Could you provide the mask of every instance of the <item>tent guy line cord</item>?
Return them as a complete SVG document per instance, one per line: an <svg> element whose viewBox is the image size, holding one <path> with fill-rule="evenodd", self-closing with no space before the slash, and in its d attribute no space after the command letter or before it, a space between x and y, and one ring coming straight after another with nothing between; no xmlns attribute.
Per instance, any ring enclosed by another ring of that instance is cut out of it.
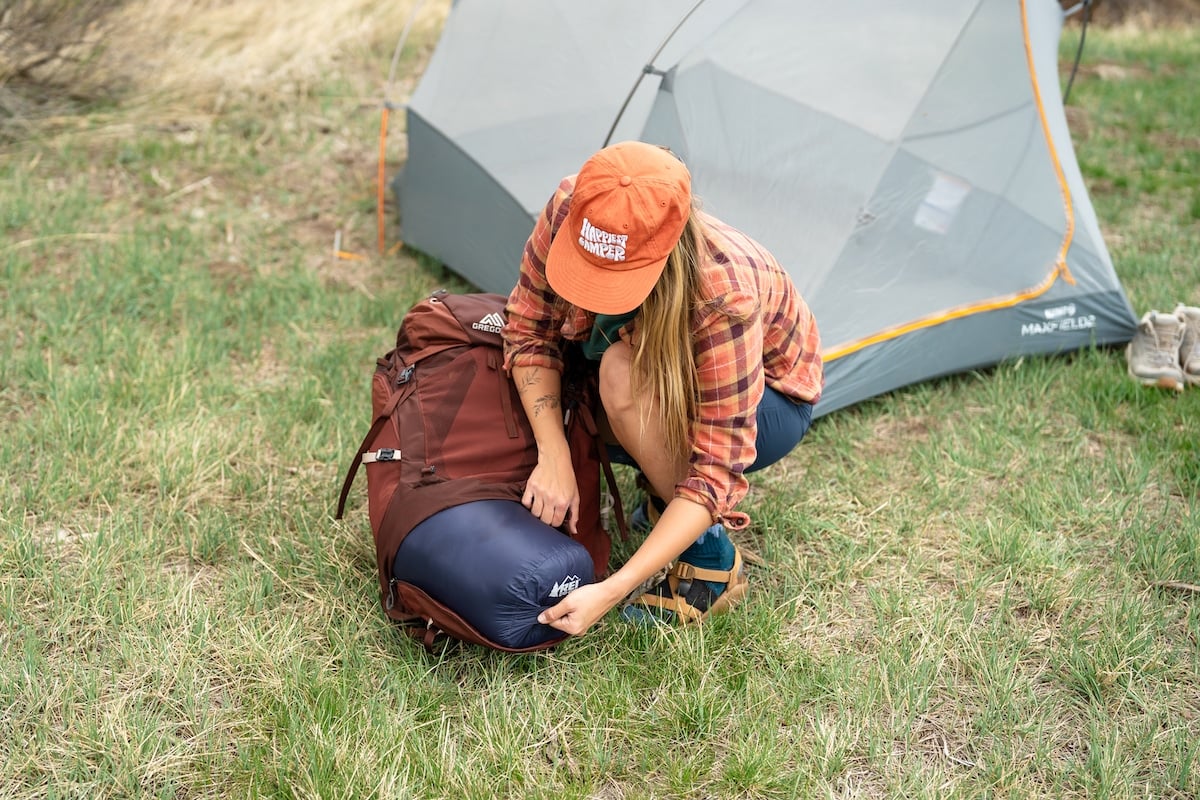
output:
<svg viewBox="0 0 1200 800"><path fill-rule="evenodd" d="M1076 13L1082 9L1083 14L1080 40L1068 81L1063 93L1063 104L1066 106L1081 58L1086 38L1086 33L1090 18L1090 13L1094 0L1083 0L1064 13L1064 19Z"/></svg>
<svg viewBox="0 0 1200 800"><path fill-rule="evenodd" d="M391 94L399 59L418 13L426 0L419 0L412 9L401 33L393 53L386 82L384 86L380 127L377 172L377 191L376 195L377 207L377 248L380 255L384 255L386 242L385 186L386 174L386 148L389 116L392 109L402 107L392 102Z"/></svg>
<svg viewBox="0 0 1200 800"><path fill-rule="evenodd" d="M385 101L381 114L376 182L377 186L376 198L377 204L377 250L380 255L384 254L386 243L386 222L385 199L386 165L386 149L390 104Z"/></svg>
<svg viewBox="0 0 1200 800"><path fill-rule="evenodd" d="M399 38L391 59L387 80L384 89L384 103L386 108L396 107L390 101L390 92L393 85L400 55L409 35L416 16L426 0L418 0L412 10Z"/></svg>
<svg viewBox="0 0 1200 800"><path fill-rule="evenodd" d="M655 74L661 77L667 75L665 72L654 67L654 62L676 33L706 0L700 0L685 14L663 40L645 65L632 86L614 119L610 128L604 140L602 147L606 147L611 143L611 139L633 96L639 87L643 77L647 74Z"/></svg>

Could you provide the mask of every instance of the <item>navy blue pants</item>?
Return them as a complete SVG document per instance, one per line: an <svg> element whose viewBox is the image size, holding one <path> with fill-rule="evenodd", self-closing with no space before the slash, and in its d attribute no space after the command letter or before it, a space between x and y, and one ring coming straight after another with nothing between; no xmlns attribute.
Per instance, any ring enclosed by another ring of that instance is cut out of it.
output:
<svg viewBox="0 0 1200 800"><path fill-rule="evenodd" d="M765 387L764 394L757 410L756 460L745 472L754 472L775 463L790 453L808 431L812 418L812 404L805 402L797 402L769 387ZM637 467L636 463L622 447L610 444L608 450L611 462Z"/></svg>

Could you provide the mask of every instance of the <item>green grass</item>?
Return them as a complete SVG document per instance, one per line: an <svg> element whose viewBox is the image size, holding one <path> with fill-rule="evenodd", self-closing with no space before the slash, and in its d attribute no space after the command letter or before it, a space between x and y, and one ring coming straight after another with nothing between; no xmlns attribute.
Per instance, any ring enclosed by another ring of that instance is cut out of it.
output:
<svg viewBox="0 0 1200 800"><path fill-rule="evenodd" d="M405 308L434 286L465 287L435 265L408 253L374 255L373 175L378 116L333 79L325 90L278 107L233 106L196 123L166 125L115 109L4 147L0 159L0 731L0 797L126 797L763 798L824 797L1194 797L1200 794L1200 609L1200 391L1173 396L1133 385L1117 349L1027 359L912 387L820 419L801 448L779 467L756 476L747 506L756 524L740 541L757 556L750 599L736 612L691 631L644 631L610 621L551 652L516 658L464 646L431 657L379 614L362 486L344 523L331 520L344 468L367 424L369 375ZM1200 94L1200 39L1194 31L1145 34L1093 29L1072 94L1077 150L1118 269L1137 311L1200 302ZM369 258L335 261L331 245L340 229L344 249Z"/></svg>

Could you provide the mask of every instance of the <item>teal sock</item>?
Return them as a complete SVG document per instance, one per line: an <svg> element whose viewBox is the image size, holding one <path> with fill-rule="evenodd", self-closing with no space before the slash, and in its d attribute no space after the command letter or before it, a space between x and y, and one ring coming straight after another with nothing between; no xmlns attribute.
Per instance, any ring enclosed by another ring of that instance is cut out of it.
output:
<svg viewBox="0 0 1200 800"><path fill-rule="evenodd" d="M699 568L721 570L729 570L734 566L735 548L723 525L715 524L708 529L680 555L679 560ZM716 597L725 590L726 584L718 582L704 581Z"/></svg>

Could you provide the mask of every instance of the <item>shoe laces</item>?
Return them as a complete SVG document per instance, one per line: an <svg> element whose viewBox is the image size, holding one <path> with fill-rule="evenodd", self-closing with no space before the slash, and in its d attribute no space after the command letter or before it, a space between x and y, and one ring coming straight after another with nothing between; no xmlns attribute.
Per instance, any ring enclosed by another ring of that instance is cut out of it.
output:
<svg viewBox="0 0 1200 800"><path fill-rule="evenodd" d="M1145 355L1146 359L1154 366L1171 366L1177 363L1179 356L1179 349L1183 338L1184 324L1177 325L1173 331L1167 331L1156 324L1157 316L1144 324L1141 328L1153 342L1153 346L1149 348Z"/></svg>
<svg viewBox="0 0 1200 800"><path fill-rule="evenodd" d="M1182 323L1180 336L1181 346L1186 346L1192 351L1197 351L1200 347L1200 314L1190 314L1181 313L1177 314Z"/></svg>

